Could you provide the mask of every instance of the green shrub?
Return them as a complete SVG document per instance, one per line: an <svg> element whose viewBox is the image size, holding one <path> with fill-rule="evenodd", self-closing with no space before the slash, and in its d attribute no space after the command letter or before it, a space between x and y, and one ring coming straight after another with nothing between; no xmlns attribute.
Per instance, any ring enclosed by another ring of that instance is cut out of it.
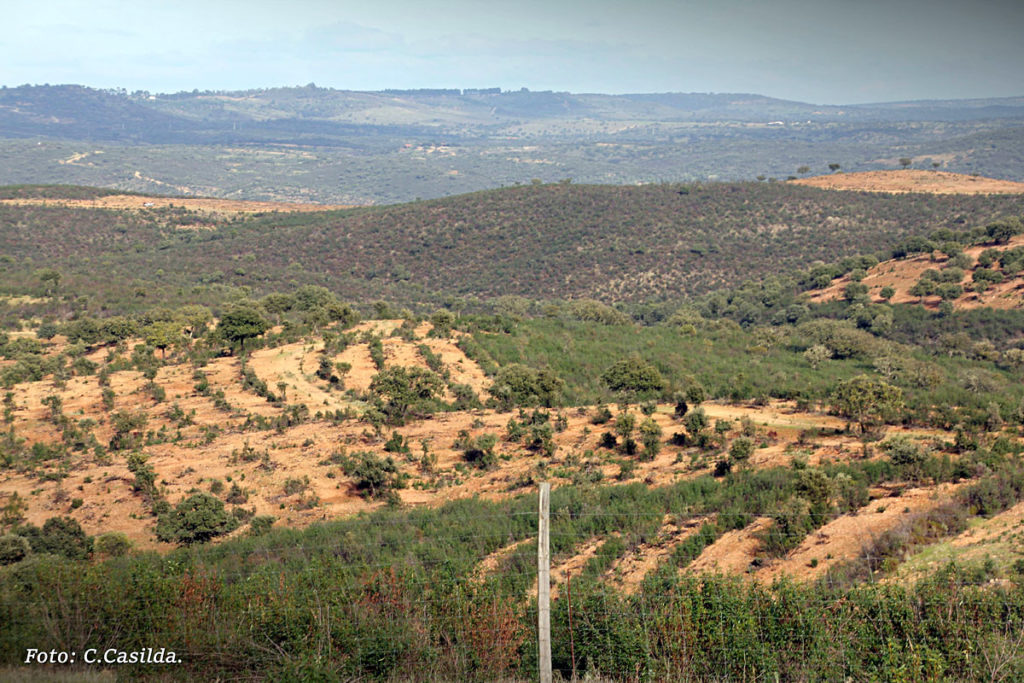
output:
<svg viewBox="0 0 1024 683"><path fill-rule="evenodd" d="M95 550L98 554L110 557L118 557L126 555L131 548L132 544L126 535L120 532L109 532L100 535L95 538Z"/></svg>
<svg viewBox="0 0 1024 683"><path fill-rule="evenodd" d="M31 551L30 545L28 540L22 536L11 534L5 534L0 537L0 566L5 566L19 562L29 555Z"/></svg>
<svg viewBox="0 0 1024 683"><path fill-rule="evenodd" d="M160 516L156 530L157 538L162 541L187 545L206 542L215 537L229 532L237 528L237 521L225 511L224 503L212 495L205 493L197 493L182 501L172 510Z"/></svg>
<svg viewBox="0 0 1024 683"><path fill-rule="evenodd" d="M494 466L497 461L494 450L499 438L493 434L487 433L479 436L475 439L468 442L464 445L464 452L463 456L465 461L470 463L481 469L488 469Z"/></svg>
<svg viewBox="0 0 1024 683"><path fill-rule="evenodd" d="M509 410L515 406L537 406L552 407L558 403L560 394L565 384L553 371L547 369L536 370L527 366L513 363L499 369L489 391L492 397L490 403L502 410Z"/></svg>
<svg viewBox="0 0 1024 683"><path fill-rule="evenodd" d="M730 446L729 451L730 458L735 464L743 465L747 463L753 453L755 445L752 439L745 437L739 437L734 440Z"/></svg>
<svg viewBox="0 0 1024 683"><path fill-rule="evenodd" d="M41 529L30 526L23 529L28 538L34 552L58 555L74 560L85 560L91 555L93 548L93 539L88 536L77 521L69 517L54 517L47 520Z"/></svg>
<svg viewBox="0 0 1024 683"><path fill-rule="evenodd" d="M352 478L358 492L365 497L373 499L386 498L394 495L394 489L402 487L404 483L404 479L400 474L394 460L390 457L382 458L370 452L358 452L344 458L342 464L342 469L346 475Z"/></svg>
<svg viewBox="0 0 1024 683"><path fill-rule="evenodd" d="M285 495L293 495L301 493L309 487L309 480L308 476L304 476L302 479L294 478L287 478L283 485L283 491Z"/></svg>
<svg viewBox="0 0 1024 683"><path fill-rule="evenodd" d="M263 535L269 532L275 521L275 517L270 515L259 515L251 518L249 523L250 525L250 535L255 536Z"/></svg>
<svg viewBox="0 0 1024 683"><path fill-rule="evenodd" d="M639 430L644 447L643 460L653 460L660 453L661 445L662 429L650 416L640 424Z"/></svg>
<svg viewBox="0 0 1024 683"><path fill-rule="evenodd" d="M665 385L665 381L658 370L650 363L638 357L623 358L610 366L602 373L601 380L611 391L618 392L628 396L647 396L661 391Z"/></svg>

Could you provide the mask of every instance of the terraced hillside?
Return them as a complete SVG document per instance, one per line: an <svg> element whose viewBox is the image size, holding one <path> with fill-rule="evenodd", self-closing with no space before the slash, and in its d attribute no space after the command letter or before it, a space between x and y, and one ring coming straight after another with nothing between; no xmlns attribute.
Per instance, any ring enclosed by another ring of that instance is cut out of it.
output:
<svg viewBox="0 0 1024 683"><path fill-rule="evenodd" d="M556 557L554 575L559 584L583 573L627 594L637 591L645 579L668 570L740 574L768 583L783 574L809 580L858 559L873 540L928 511L951 503L977 476L969 466L960 467L951 432L893 427L876 436L888 443L912 444L916 468L893 466L885 448L867 445L838 417L795 408L792 402L705 402L698 410L705 425L715 424L712 446L669 404L650 404L640 433L656 435L627 447L618 426L637 419L636 409L586 406L512 411L480 404L492 397L494 378L464 353L460 331L438 336L429 322L411 325L400 320L373 320L349 328L339 346L339 329L292 341L282 338L243 356L217 356L197 365L180 356L158 360L139 338L94 349L73 362L74 371L11 384L5 399L4 469L0 473L0 505L36 527L52 517L68 516L91 535L123 533L136 548L171 549L170 538L160 539L161 504L174 506L200 492L224 501L240 523L233 536L248 534L246 520L272 518L279 526L299 527L392 505L433 507L470 496L501 500L531 492L535 482L546 478L559 486L625 485L637 481L654 490L687 482L714 482L734 468L732 476L776 472L828 472L819 518L770 498L737 516L732 503L706 501L650 519L641 517L566 545ZM446 410L390 425L375 417L380 378L390 370L414 370L445 378L436 395ZM480 560L476 575L483 578L519 562L525 538ZM946 465L926 476L920 464L945 452ZM68 343L59 336L47 343L49 358L68 351ZM756 446L742 459L725 456L738 441Z"/></svg>

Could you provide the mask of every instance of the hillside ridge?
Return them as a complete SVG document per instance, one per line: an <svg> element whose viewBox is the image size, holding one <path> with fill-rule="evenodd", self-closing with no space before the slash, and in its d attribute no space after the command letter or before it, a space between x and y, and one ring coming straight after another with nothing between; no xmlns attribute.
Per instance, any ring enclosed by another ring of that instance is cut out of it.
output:
<svg viewBox="0 0 1024 683"><path fill-rule="evenodd" d="M908 238L942 229L960 231L1021 213L1020 195L893 195L881 201L874 195L838 193L783 183L709 183L614 186L559 183L513 187L391 206L213 220L174 201L175 209L154 207L150 212L124 212L111 222L109 211L61 206L0 205L0 248L14 260L0 276L0 284L14 295L36 294L34 270L20 264L42 256L71 280L103 281L115 274L145 282L161 269L164 273L147 288L151 296L171 296L170 284L195 286L197 280L270 292L294 283L324 285L350 299L385 298L396 302L437 301L437 295L488 298L511 295L542 299L599 299L609 303L683 298L807 268L814 262L889 250Z"/></svg>

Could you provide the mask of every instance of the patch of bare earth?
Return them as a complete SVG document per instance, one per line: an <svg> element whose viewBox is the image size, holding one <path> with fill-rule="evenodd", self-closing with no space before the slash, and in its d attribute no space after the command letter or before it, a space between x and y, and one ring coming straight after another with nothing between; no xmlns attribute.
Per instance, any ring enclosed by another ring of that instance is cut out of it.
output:
<svg viewBox="0 0 1024 683"><path fill-rule="evenodd" d="M214 358L203 369L212 388L224 391L224 397L230 406L235 409L268 417L277 415L280 411L264 398L243 389L241 364L237 357Z"/></svg>
<svg viewBox="0 0 1024 683"><path fill-rule="evenodd" d="M900 494L874 500L853 513L841 516L808 535L801 544L784 557L769 563L753 575L762 582L770 582L784 575L800 580L812 580L824 575L830 567L844 560L858 556L862 549L883 533L895 527L913 514L933 509L950 501L952 494L961 485L947 484L931 487L917 488L892 492Z"/></svg>
<svg viewBox="0 0 1024 683"><path fill-rule="evenodd" d="M335 363L347 363L351 369L346 373L343 378L346 389L351 389L361 392L366 392L378 371L370 353L369 344L351 344L331 360Z"/></svg>
<svg viewBox="0 0 1024 683"><path fill-rule="evenodd" d="M969 528L953 538L933 544L922 549L898 567L896 575L886 578L896 582L912 582L951 562L963 564L984 563L993 563L995 567L1017 574L1016 564L1024 557L1024 502L988 519L977 518L971 521Z"/></svg>
<svg viewBox="0 0 1024 683"><path fill-rule="evenodd" d="M94 209L141 210L157 208L182 208L214 214L236 214L280 212L284 213L325 211L352 208L352 205L328 205L276 202L245 201L207 198L122 195L109 195L92 199L58 199L38 198L6 199L0 200L0 204L51 206Z"/></svg>
<svg viewBox="0 0 1024 683"><path fill-rule="evenodd" d="M1018 504L991 518L983 521L963 532L951 541L952 546L958 548L968 548L974 546L981 546L1004 537L1009 532L1019 532L1024 530L1024 502ZM1019 549L1024 552L1024 543Z"/></svg>
<svg viewBox="0 0 1024 683"><path fill-rule="evenodd" d="M383 340L382 344L384 352L385 364L390 365L406 367L426 367L425 361L419 353L415 344L408 342L403 339L396 337L390 337Z"/></svg>
<svg viewBox="0 0 1024 683"><path fill-rule="evenodd" d="M581 546L574 550L574 554L564 559L553 558L550 571L551 591L551 598L556 599L571 576L579 576L582 569L590 559L594 557L607 540L607 536L591 539ZM536 598L538 591L538 584L536 578L528 594L532 598Z"/></svg>
<svg viewBox="0 0 1024 683"><path fill-rule="evenodd" d="M833 190L862 191L892 193L965 194L1024 194L1024 183L940 171L907 169L902 170L872 171L836 174L806 178L788 181L793 184Z"/></svg>
<svg viewBox="0 0 1024 683"><path fill-rule="evenodd" d="M695 574L708 573L740 574L748 570L753 560L760 551L762 546L759 536L772 525L772 520L768 517L760 517L746 527L726 532L704 550L684 571Z"/></svg>
<svg viewBox="0 0 1024 683"><path fill-rule="evenodd" d="M344 410L350 403L341 391L329 391L327 382L316 377L315 373L319 365L323 343L319 341L315 343L298 342L272 348L261 349L252 353L249 358L248 364L258 377L268 385L269 390L279 395L283 392L285 402L291 404L304 404L313 412L326 410L331 411Z"/></svg>
<svg viewBox="0 0 1024 683"><path fill-rule="evenodd" d="M466 357L464 353L453 341L447 339L429 338L421 342L427 345L433 353L440 357L444 365L451 373L452 381L458 384L465 384L469 386L479 395L485 393L490 384L490 380L476 362Z"/></svg>
<svg viewBox="0 0 1024 683"><path fill-rule="evenodd" d="M642 543L614 562L606 575L606 581L626 594L634 594L646 576L664 562L678 545L696 533L709 518L704 517L694 518L678 522L674 515L666 515L656 539L648 543Z"/></svg>

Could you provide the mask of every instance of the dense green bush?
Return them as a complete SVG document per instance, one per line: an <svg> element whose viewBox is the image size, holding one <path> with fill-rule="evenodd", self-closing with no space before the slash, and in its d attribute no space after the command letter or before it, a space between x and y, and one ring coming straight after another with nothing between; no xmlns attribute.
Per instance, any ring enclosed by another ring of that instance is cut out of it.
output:
<svg viewBox="0 0 1024 683"><path fill-rule="evenodd" d="M93 539L87 535L77 521L69 517L52 517L45 522L41 528L30 525L20 528L17 533L27 538L34 553L58 555L73 560L80 560L88 558L93 552Z"/></svg>
<svg viewBox="0 0 1024 683"><path fill-rule="evenodd" d="M387 499L394 496L394 490L404 486L404 478L399 472L394 460L390 457L382 458L370 452L357 452L349 456L342 456L341 465L345 474L353 479L356 490L366 497L372 499L383 498Z"/></svg>
<svg viewBox="0 0 1024 683"><path fill-rule="evenodd" d="M237 527L237 521L225 510L223 502L210 494L197 493L181 501L170 511L160 516L156 529L156 537L161 541L187 545L206 542L217 536L230 532Z"/></svg>
<svg viewBox="0 0 1024 683"><path fill-rule="evenodd" d="M99 555L109 557L120 557L128 553L132 546L131 542L125 534L120 532L110 532L98 535L95 539L95 550Z"/></svg>
<svg viewBox="0 0 1024 683"><path fill-rule="evenodd" d="M31 548L28 540L23 536L11 534L0 535L0 566L10 565L21 561L30 554Z"/></svg>

